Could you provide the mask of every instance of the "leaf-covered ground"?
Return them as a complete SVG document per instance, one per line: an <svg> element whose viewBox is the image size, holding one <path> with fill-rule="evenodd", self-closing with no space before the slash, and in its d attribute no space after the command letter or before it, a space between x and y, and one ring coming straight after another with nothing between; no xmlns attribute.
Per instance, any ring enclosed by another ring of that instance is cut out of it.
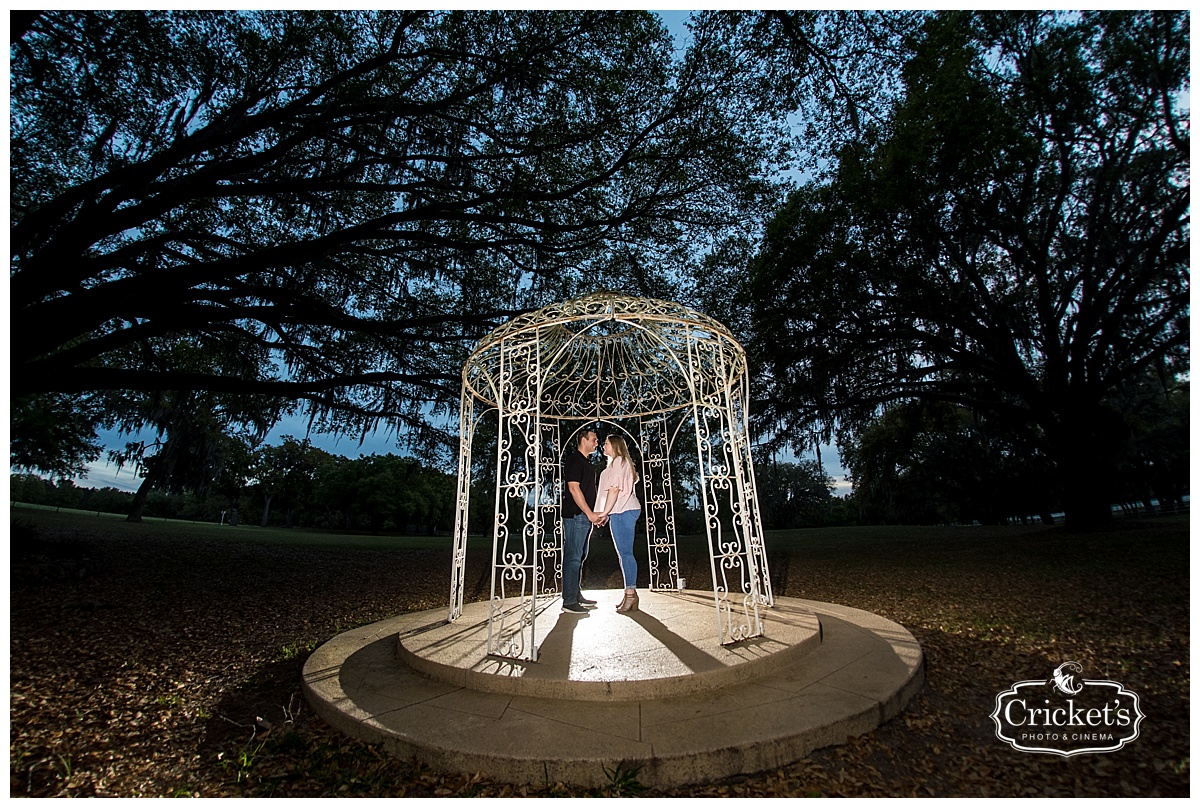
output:
<svg viewBox="0 0 1200 808"><path fill-rule="evenodd" d="M1187 519L1171 517L1124 524L1107 533L1078 535L1041 527L826 530L767 535L775 594L835 602L879 613L904 625L919 639L927 658L927 685L902 714L874 731L780 769L664 792L643 789L633 774L617 775L605 789L584 792L557 784L517 788L471 775L444 775L396 760L334 731L315 718L300 694L300 669L309 651L341 631L404 611L445 607L449 594L449 551L426 542L403 549L353 549L230 541L214 529L159 523L129 525L109 519L14 509L11 560L11 692L10 789L12 796L512 796L616 795L719 796L1189 796L1190 788L1189 552ZM1145 718L1139 739L1115 753L1061 757L1017 752L996 738L989 716L997 693L1024 679L1042 679L1068 658L1082 663L1085 677L1113 679L1139 694ZM611 550L599 546L589 563L588 586L604 586L617 569ZM697 589L708 569L700 541L684 542L684 574ZM467 598L484 598L488 582L480 552L468 556Z"/></svg>

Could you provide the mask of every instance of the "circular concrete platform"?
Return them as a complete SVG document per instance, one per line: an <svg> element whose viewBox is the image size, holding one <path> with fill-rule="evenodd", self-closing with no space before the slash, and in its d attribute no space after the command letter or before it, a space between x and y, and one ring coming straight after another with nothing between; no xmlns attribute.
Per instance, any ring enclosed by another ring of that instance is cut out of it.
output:
<svg viewBox="0 0 1200 808"><path fill-rule="evenodd" d="M610 782L610 772L636 770L644 786L669 787L773 768L868 731L899 713L924 682L920 645L902 626L869 613L833 604L780 597L764 614L764 637L724 647L716 644L716 613L710 592L642 593L641 611L624 616L613 611L619 591L589 592L601 605L586 615L562 614L557 599L544 604L536 619L539 660L533 664L486 656L487 603L469 604L455 623L447 623L445 609L401 615L341 634L314 651L304 666L303 687L318 716L351 736L383 746L390 753L443 771L479 773L499 781L539 785L560 782L595 788Z"/></svg>
<svg viewBox="0 0 1200 808"><path fill-rule="evenodd" d="M751 680L791 663L820 645L820 623L812 612L775 609L764 612L770 616L768 635L725 646L717 645L716 607L711 592L640 592L640 610L624 614L615 612L624 590L591 591L599 605L585 614L561 613L561 599L547 599L536 609L534 642L538 650L537 662L516 661L487 655L488 603L467 604L461 617L451 625L442 613L436 625L415 627L399 633L398 655L406 665L433 678L484 692L593 701L619 701L685 695Z"/></svg>

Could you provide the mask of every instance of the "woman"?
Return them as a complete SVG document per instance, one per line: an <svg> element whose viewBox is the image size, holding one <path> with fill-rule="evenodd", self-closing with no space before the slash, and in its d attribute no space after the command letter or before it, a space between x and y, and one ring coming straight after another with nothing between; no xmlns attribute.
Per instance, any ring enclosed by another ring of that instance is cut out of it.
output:
<svg viewBox="0 0 1200 808"><path fill-rule="evenodd" d="M635 524L640 514L640 504L635 492L635 484L638 479L624 438L618 435L609 435L604 442L603 451L608 460L608 466L601 474L598 486L598 501L597 512L608 521L620 561L626 593L615 611L620 612L637 611L638 597L636 587L637 568L633 553L634 531Z"/></svg>

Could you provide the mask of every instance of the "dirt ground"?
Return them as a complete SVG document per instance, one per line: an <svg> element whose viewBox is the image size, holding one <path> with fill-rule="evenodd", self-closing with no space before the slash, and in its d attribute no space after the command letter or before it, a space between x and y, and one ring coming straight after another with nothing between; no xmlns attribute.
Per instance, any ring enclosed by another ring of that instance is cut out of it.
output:
<svg viewBox="0 0 1200 808"><path fill-rule="evenodd" d="M927 659L927 685L901 715L875 730L782 768L664 792L644 789L632 773L616 774L605 789L585 791L554 784L517 788L466 773L447 776L396 760L332 730L314 717L300 693L300 670L309 651L339 632L405 611L444 607L448 600L450 549L382 550L312 548L231 541L190 531L14 510L10 566L10 795L15 796L859 796L1190 796L1189 547L1186 517L1128 523L1106 533L1076 536L1051 528L880 529L865 544L842 532L800 531L767 544L775 594L840 603L875 612L905 625L921 643ZM1066 659L1081 662L1086 677L1112 679L1139 694L1145 718L1139 738L1117 752L1066 757L1018 752L996 738L990 715L997 693L1024 679L1042 679ZM483 599L489 586L482 558L468 559L467 599ZM616 568L615 555L593 552L587 585L603 586ZM688 550L682 572L695 589L706 575L707 558Z"/></svg>

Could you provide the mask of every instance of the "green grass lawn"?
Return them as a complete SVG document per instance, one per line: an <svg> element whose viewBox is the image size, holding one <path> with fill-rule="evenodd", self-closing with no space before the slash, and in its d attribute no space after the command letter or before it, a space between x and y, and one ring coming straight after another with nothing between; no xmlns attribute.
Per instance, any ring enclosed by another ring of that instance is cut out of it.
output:
<svg viewBox="0 0 1200 808"><path fill-rule="evenodd" d="M452 536L412 536L376 535L274 527L262 527L245 523L235 526L146 516L141 523L128 523L124 515L19 503L12 503L12 518L33 518L35 512L38 523L82 531L99 531L114 537L136 538L153 533L159 535L300 547L376 550L435 549L452 546ZM468 547L483 546L491 541L480 536L471 536L468 541Z"/></svg>

